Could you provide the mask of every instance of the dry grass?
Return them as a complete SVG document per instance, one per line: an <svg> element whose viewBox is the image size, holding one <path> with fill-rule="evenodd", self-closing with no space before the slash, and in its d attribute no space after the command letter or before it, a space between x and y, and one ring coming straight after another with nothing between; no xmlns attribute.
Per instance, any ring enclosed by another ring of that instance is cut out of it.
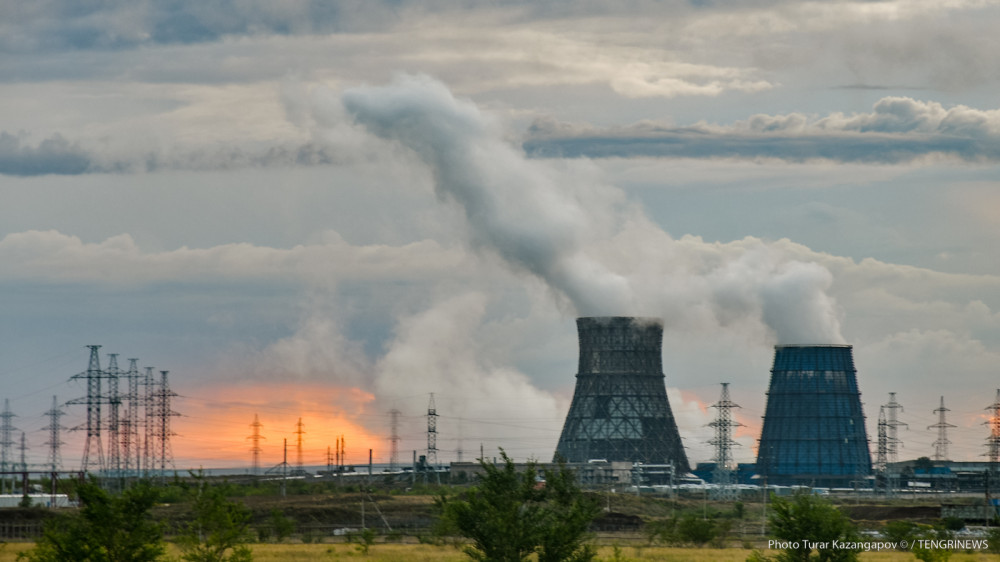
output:
<svg viewBox="0 0 1000 562"><path fill-rule="evenodd" d="M354 560L360 562L456 562L469 560L461 552L452 547L441 547L429 545L393 544L377 544L372 546L367 556L359 552L354 544L255 544L253 548L255 562L281 562ZM617 560L632 562L658 561L673 562L744 562L751 551L736 548L714 549L621 546L617 552ZM862 562L908 562L916 559L911 553L895 552L880 553L861 553ZM32 543L0 543L0 562L15 562L18 552L29 549ZM950 562L978 562L997 561L997 556L984 553L957 553L951 557ZM598 559L602 561L616 561L615 547L603 546L598 549ZM172 546L167 554L171 559L178 560L180 553Z"/></svg>

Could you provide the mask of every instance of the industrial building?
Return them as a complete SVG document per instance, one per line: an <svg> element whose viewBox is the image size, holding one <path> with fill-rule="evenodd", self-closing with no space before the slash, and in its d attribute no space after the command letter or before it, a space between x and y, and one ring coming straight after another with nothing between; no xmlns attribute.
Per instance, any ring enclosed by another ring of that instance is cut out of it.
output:
<svg viewBox="0 0 1000 562"><path fill-rule="evenodd" d="M780 345L776 347L756 465L758 475L770 484L836 487L853 487L868 479L872 472L871 459L851 345Z"/></svg>
<svg viewBox="0 0 1000 562"><path fill-rule="evenodd" d="M649 464L672 465L678 474L685 474L690 468L666 394L665 377L662 371L662 321L653 318L613 317L584 317L577 319L579 343L579 364L574 395L556 450L556 458L575 463L585 463L592 460L625 461Z"/></svg>

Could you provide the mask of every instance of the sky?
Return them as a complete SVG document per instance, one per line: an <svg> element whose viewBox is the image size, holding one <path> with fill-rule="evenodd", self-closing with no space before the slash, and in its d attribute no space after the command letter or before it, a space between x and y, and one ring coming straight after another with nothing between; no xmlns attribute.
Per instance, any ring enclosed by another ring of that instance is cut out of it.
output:
<svg viewBox="0 0 1000 562"><path fill-rule="evenodd" d="M990 0L565 2L396 0L259 2L4 0L0 9L0 378L30 464L46 462L51 401L64 405L66 428L83 424L85 386L71 377L87 369L90 345L101 345L102 366L112 353L167 372L174 392L171 447L177 467L249 467L253 415L261 421L262 466L277 465L301 418L304 463L319 465L342 435L349 463L390 462L391 410L398 410L399 461L425 452L427 407L434 393L440 460L469 460L502 447L516 459L551 459L574 390L577 316L632 315L664 320L663 363L668 394L691 464L712 459L712 406L726 381L737 404L736 460L753 462L775 344L852 344L870 440L876 440L879 408L893 391L902 405L899 458L933 456L939 400L947 405L951 459L980 460L986 451L988 408L997 398L1000 357L1000 60L1000 2ZM63 432L63 465L79 467L84 433Z"/></svg>

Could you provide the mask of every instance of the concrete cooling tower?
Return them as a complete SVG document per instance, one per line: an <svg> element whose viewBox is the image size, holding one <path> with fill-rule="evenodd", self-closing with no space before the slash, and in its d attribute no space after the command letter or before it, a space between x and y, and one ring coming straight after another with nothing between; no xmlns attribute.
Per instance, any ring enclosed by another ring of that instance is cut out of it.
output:
<svg viewBox="0 0 1000 562"><path fill-rule="evenodd" d="M556 458L562 458L569 462L586 462L593 459L661 464L673 462L677 473L682 474L690 469L667 397L662 369L662 323L659 319L622 317L585 317L577 319L579 342L579 364L574 395L556 450Z"/></svg>
<svg viewBox="0 0 1000 562"><path fill-rule="evenodd" d="M871 461L851 345L783 345L776 348L756 466L757 475L768 477L768 484L796 484L835 487L851 487L871 474Z"/></svg>

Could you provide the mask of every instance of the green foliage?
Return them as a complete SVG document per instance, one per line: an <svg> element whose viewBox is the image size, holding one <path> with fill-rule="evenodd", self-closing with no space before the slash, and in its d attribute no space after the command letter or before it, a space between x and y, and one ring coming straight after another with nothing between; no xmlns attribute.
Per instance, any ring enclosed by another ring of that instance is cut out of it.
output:
<svg viewBox="0 0 1000 562"><path fill-rule="evenodd" d="M966 526L965 522L962 518L950 516L944 518L941 523L941 526L945 529L949 531L958 531L962 530Z"/></svg>
<svg viewBox="0 0 1000 562"><path fill-rule="evenodd" d="M736 501L733 505L733 517L739 519L743 519L745 515L745 507L744 503L740 501Z"/></svg>
<svg viewBox="0 0 1000 562"><path fill-rule="evenodd" d="M18 559L33 562L60 562L77 561L100 562L145 562L158 560L164 552L161 527L150 519L149 511L158 498L158 492L146 484L139 484L127 490L119 496L112 496L91 481L78 486L77 491L82 508L76 514L59 516L46 522L43 534L31 551L19 554Z"/></svg>
<svg viewBox="0 0 1000 562"><path fill-rule="evenodd" d="M210 486L199 477L199 488L194 500L192 518L183 534L177 541L183 552L182 559L189 562L247 562L252 560L252 552L248 546L251 512L244 504L228 500L222 487Z"/></svg>
<svg viewBox="0 0 1000 562"><path fill-rule="evenodd" d="M917 536L918 530L918 526L911 521L895 520L887 523L882 532L887 542L898 543L905 541L907 545L911 545ZM911 549L900 546L896 550L908 551Z"/></svg>
<svg viewBox="0 0 1000 562"><path fill-rule="evenodd" d="M681 541L701 547L715 539L717 532L715 522L711 520L699 518L692 514L688 514L681 518L677 525L677 534Z"/></svg>
<svg viewBox="0 0 1000 562"><path fill-rule="evenodd" d="M585 544L590 524L599 512L598 502L584 495L577 485L573 473L563 465L556 471L546 471L545 485L538 485L536 467L531 462L524 472L518 473L512 460L501 450L503 465L481 461L485 474L477 485L461 499L437 498L442 525L451 526L460 534L472 540L473 544L463 549L470 558L481 561L521 562L536 552L538 562L583 562L593 560L595 552L592 546Z"/></svg>
<svg viewBox="0 0 1000 562"><path fill-rule="evenodd" d="M798 548L787 548L780 554L778 559L787 562L806 562L810 560L817 560L824 562L857 561L858 551L833 548L833 541L853 542L858 540L858 535L851 521L826 500L810 494L800 493L789 499L783 499L772 496L772 511L769 517L769 527L772 535L779 540L798 544ZM816 547L817 555L811 557L812 544L821 545Z"/></svg>
<svg viewBox="0 0 1000 562"><path fill-rule="evenodd" d="M21 499L18 504L18 508L30 508L32 505L32 500L28 494L24 493Z"/></svg>
<svg viewBox="0 0 1000 562"><path fill-rule="evenodd" d="M289 538L295 530L296 524L295 520L289 517L285 516L283 512L276 508L271 510L270 515L270 527L279 543Z"/></svg>
<svg viewBox="0 0 1000 562"><path fill-rule="evenodd" d="M364 555L368 556L370 548L374 543L377 535L375 530L372 528L365 528L358 533L351 536L351 542L355 543L356 549Z"/></svg>
<svg viewBox="0 0 1000 562"><path fill-rule="evenodd" d="M936 549L923 546L920 542L912 543L912 551L917 560L925 562L944 562L950 559L952 551L945 548ZM953 538L952 532L944 528L930 528L922 525L922 531L917 535L916 539L935 540L947 540Z"/></svg>
<svg viewBox="0 0 1000 562"><path fill-rule="evenodd" d="M987 532L986 538L989 543L988 552L995 554L1000 554L1000 528L996 527L991 527Z"/></svg>

